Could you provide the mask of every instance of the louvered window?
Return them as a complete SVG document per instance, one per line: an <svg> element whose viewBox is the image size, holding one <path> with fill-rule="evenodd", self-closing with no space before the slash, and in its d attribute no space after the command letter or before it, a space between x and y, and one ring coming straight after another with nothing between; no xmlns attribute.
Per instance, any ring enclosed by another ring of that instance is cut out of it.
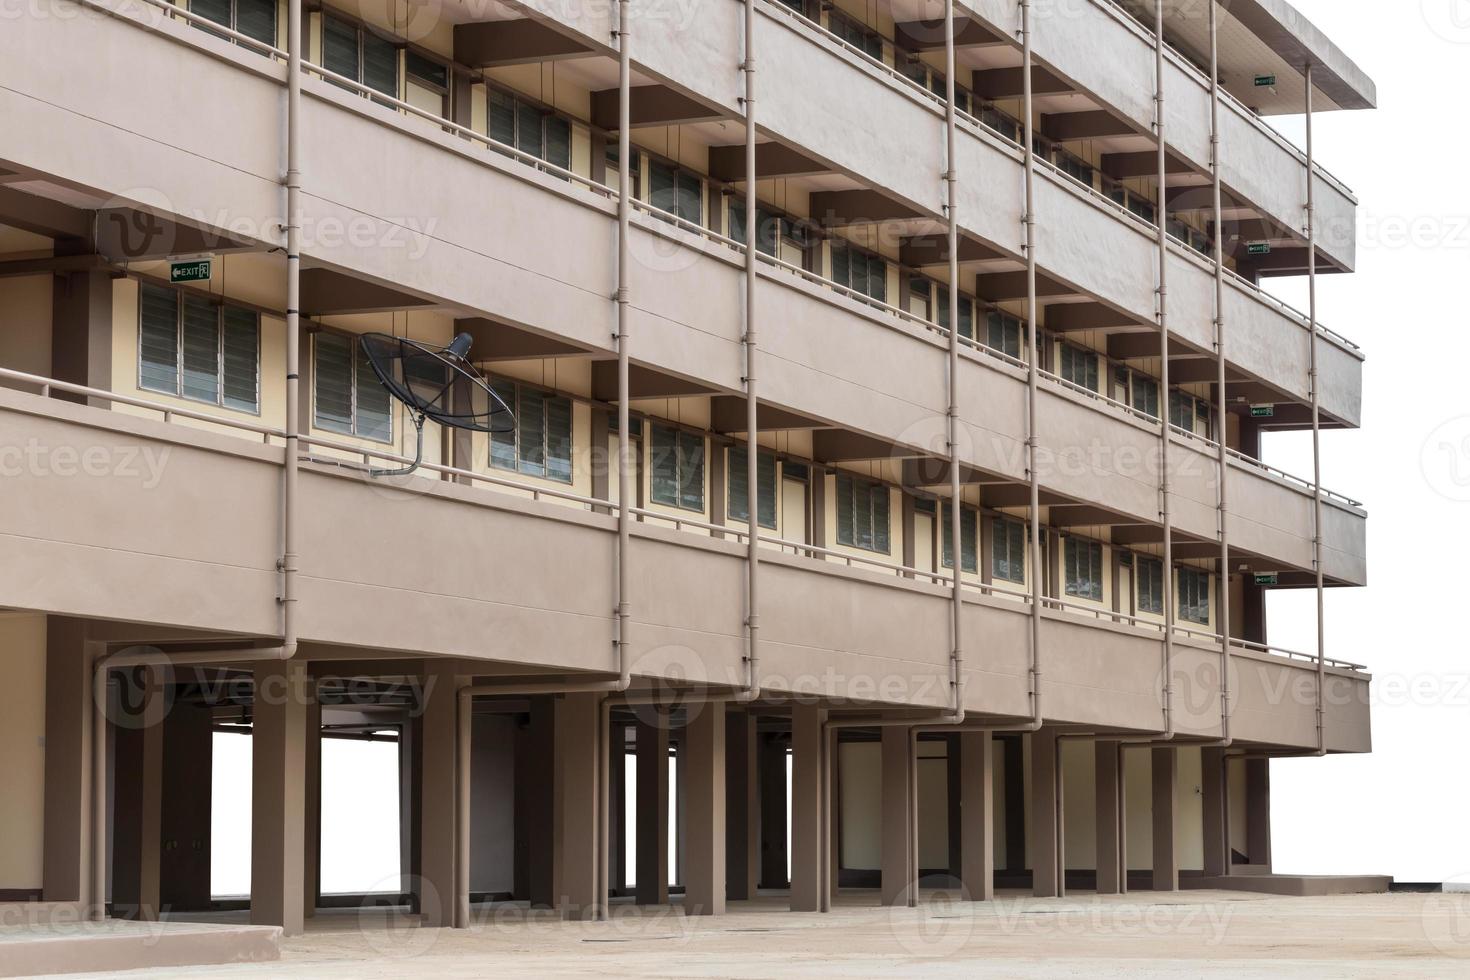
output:
<svg viewBox="0 0 1470 980"><path fill-rule="evenodd" d="M139 388L246 412L258 412L259 334L257 313L242 308L218 304L207 298L145 283L140 287Z"/></svg>
<svg viewBox="0 0 1470 980"><path fill-rule="evenodd" d="M881 61L883 56L883 39L881 35L862 24L853 18L834 10L829 15L829 30L837 37L876 60Z"/></svg>
<svg viewBox="0 0 1470 980"><path fill-rule="evenodd" d="M889 490L887 485L840 473L836 478L837 540L839 544L885 554L890 553Z"/></svg>
<svg viewBox="0 0 1470 980"><path fill-rule="evenodd" d="M1016 359L1022 359L1026 336L1026 327L1019 318L996 310L992 310L987 313L987 346Z"/></svg>
<svg viewBox="0 0 1470 980"><path fill-rule="evenodd" d="M489 93L488 120L489 137L494 140L564 170L571 168L571 126L568 120L503 91L491 89ZM610 155L615 159L616 153L615 147Z"/></svg>
<svg viewBox="0 0 1470 980"><path fill-rule="evenodd" d="M830 244L832 270L831 279L839 285L882 302L886 302L887 265L884 260L834 239Z"/></svg>
<svg viewBox="0 0 1470 980"><path fill-rule="evenodd" d="M1071 536L1064 538L1064 563L1065 595L1093 601L1101 601L1103 597L1103 569L1102 565L1103 549L1101 543Z"/></svg>
<svg viewBox="0 0 1470 980"><path fill-rule="evenodd" d="M1178 573L1178 613L1180 618L1186 621L1202 625L1208 625L1210 618L1210 575L1206 572L1189 568L1179 568Z"/></svg>
<svg viewBox="0 0 1470 980"><path fill-rule="evenodd" d="M1138 613L1162 615L1164 610L1163 587L1163 563L1158 559L1140 557L1135 564Z"/></svg>
<svg viewBox="0 0 1470 980"><path fill-rule="evenodd" d="M748 467L748 453L744 447L735 446L730 448L728 455L728 511L730 519L749 522ZM776 460L771 454L759 451L757 456L758 504L759 526L773 529L777 526L776 513Z"/></svg>
<svg viewBox="0 0 1470 980"><path fill-rule="evenodd" d="M398 48L396 44L380 36L370 29L327 15L323 21L323 67L391 98L398 98Z"/></svg>
<svg viewBox="0 0 1470 980"><path fill-rule="evenodd" d="M654 503L702 513L704 507L704 473L705 441L702 435L654 423L650 428L650 496Z"/></svg>
<svg viewBox="0 0 1470 980"><path fill-rule="evenodd" d="M491 433L490 462L492 467L565 483L572 483L572 405L570 399L504 379L493 379L491 389L514 413L515 425L511 431Z"/></svg>
<svg viewBox="0 0 1470 980"><path fill-rule="evenodd" d="M1191 432L1195 432L1195 399L1191 395L1176 390L1170 392L1169 401L1171 424L1184 430Z"/></svg>
<svg viewBox="0 0 1470 980"><path fill-rule="evenodd" d="M1021 584L1025 579L1025 548L1026 528L1021 522L1000 517L992 517L992 539L991 578Z"/></svg>
<svg viewBox="0 0 1470 980"><path fill-rule="evenodd" d="M757 206L757 247L759 251L768 255L777 256L778 239L784 236L785 227L791 223L764 208ZM733 195L728 204L729 228L728 237L745 245L746 200L740 195Z"/></svg>
<svg viewBox="0 0 1470 980"><path fill-rule="evenodd" d="M960 512L961 551L962 573L978 573L978 522L979 516L977 510L962 505ZM952 509L949 502L945 501L941 509L941 525L938 531L942 541L942 563L945 568L953 568L953 537L951 529Z"/></svg>
<svg viewBox="0 0 1470 980"><path fill-rule="evenodd" d="M960 309L959 330L961 336L973 340L975 335L974 314L974 302L970 297L961 295L959 305ZM935 289L937 296L937 322L941 328L948 330L950 322L949 311L949 288L947 284L937 283Z"/></svg>
<svg viewBox="0 0 1470 980"><path fill-rule="evenodd" d="M190 12L267 45L275 46L277 41L277 8L275 0L190 0L188 7ZM210 28L197 25L206 30Z"/></svg>
<svg viewBox="0 0 1470 980"><path fill-rule="evenodd" d="M1159 418L1159 386L1157 381L1135 372L1131 378L1131 403L1133 408L1153 418Z"/></svg>
<svg viewBox="0 0 1470 980"><path fill-rule="evenodd" d="M649 203L654 207L696 225L702 225L702 206L703 184L698 175L658 160L651 160L649 166Z"/></svg>
<svg viewBox="0 0 1470 980"><path fill-rule="evenodd" d="M1062 343L1060 352L1059 375L1068 382L1091 391L1099 391L1099 375L1098 356L1093 352L1070 344Z"/></svg>
<svg viewBox="0 0 1470 980"><path fill-rule="evenodd" d="M392 438L392 404L386 389L378 382L356 337L323 331L314 335L313 354L314 422L318 428L381 442L390 442Z"/></svg>

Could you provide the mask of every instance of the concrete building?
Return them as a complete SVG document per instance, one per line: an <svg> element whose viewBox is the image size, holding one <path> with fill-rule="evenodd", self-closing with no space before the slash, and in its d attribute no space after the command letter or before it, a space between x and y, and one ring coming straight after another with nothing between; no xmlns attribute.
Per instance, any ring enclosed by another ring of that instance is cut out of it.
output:
<svg viewBox="0 0 1470 980"><path fill-rule="evenodd" d="M788 892L793 910L826 910L835 888L871 889L875 903L910 903L921 880L987 899L997 884L1054 896L1070 888L1301 887L1270 874L1270 758L1371 749L1364 667L1270 643L1267 593L1365 584L1365 512L1359 503L1260 462L1262 433L1358 426L1363 353L1317 320L1263 291L1264 278L1353 270L1356 198L1267 123L1267 117L1373 105L1374 84L1283 0L1187 3L881 0L562 3L38 0L0 34L0 445L6 470L0 586L6 791L0 803L0 889L5 899L142 919L227 906L210 888L211 831L212 734L251 732L251 920L298 932L322 901L318 870L323 738L391 738L399 748L401 901L433 925L464 925L489 902L518 900L595 918L611 898L713 915L761 890ZM355 338L371 331L441 344L468 332L475 361L516 413L515 432L495 436L427 427L424 467L406 478L368 475L413 454L413 422L374 380Z"/></svg>

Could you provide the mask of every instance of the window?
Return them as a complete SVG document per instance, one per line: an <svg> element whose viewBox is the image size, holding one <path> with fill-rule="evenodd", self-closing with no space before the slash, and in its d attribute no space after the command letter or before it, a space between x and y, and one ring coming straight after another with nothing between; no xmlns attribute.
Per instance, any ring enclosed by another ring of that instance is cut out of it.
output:
<svg viewBox="0 0 1470 980"><path fill-rule="evenodd" d="M1193 432L1195 428L1195 399L1190 395L1176 390L1170 392L1169 398L1170 416L1171 424L1186 431Z"/></svg>
<svg viewBox="0 0 1470 980"><path fill-rule="evenodd" d="M1131 378L1131 403L1133 408L1153 418L1159 418L1159 386L1157 381L1135 372Z"/></svg>
<svg viewBox="0 0 1470 980"><path fill-rule="evenodd" d="M1210 619L1210 575L1206 572L1189 568L1179 568L1178 573L1178 607L1179 617L1186 621L1207 626Z"/></svg>
<svg viewBox="0 0 1470 980"><path fill-rule="evenodd" d="M1068 382L1091 391L1097 391L1099 383L1098 357L1094 352L1064 342L1060 349L1059 375Z"/></svg>
<svg viewBox="0 0 1470 980"><path fill-rule="evenodd" d="M1021 139L1021 127L1018 121L991 105L986 105L981 110L979 120L989 128L998 133L1012 143L1019 143Z"/></svg>
<svg viewBox="0 0 1470 980"><path fill-rule="evenodd" d="M515 413L514 431L491 433L490 463L493 468L513 470L522 474L568 483L572 483L572 407L569 399L498 377L491 382L492 391Z"/></svg>
<svg viewBox="0 0 1470 980"><path fill-rule="evenodd" d="M489 93L488 118L489 135L491 139L563 169L571 169L571 129L568 120L503 91L491 89Z"/></svg>
<svg viewBox="0 0 1470 980"><path fill-rule="evenodd" d="M974 301L969 297L961 295L959 305L960 312L959 323L959 332L962 337L974 339ZM937 323L942 328L948 331L950 322L949 313L949 288L947 284L940 283L936 285L937 303Z"/></svg>
<svg viewBox="0 0 1470 980"><path fill-rule="evenodd" d="M1140 557L1135 564L1135 569L1137 596L1137 609L1140 614L1164 615L1163 583L1163 563L1160 559Z"/></svg>
<svg viewBox="0 0 1470 980"><path fill-rule="evenodd" d="M840 39L875 59L881 61L883 56L883 39L881 35L862 24L853 18L834 10L829 14L829 31Z"/></svg>
<svg viewBox="0 0 1470 980"><path fill-rule="evenodd" d="M890 552L889 491L887 485L840 473L836 478L837 541L842 545L886 554Z"/></svg>
<svg viewBox="0 0 1470 980"><path fill-rule="evenodd" d="M449 70L445 65L412 50L405 52L405 72L407 80L405 100L419 109L442 116L448 114Z"/></svg>
<svg viewBox="0 0 1470 980"><path fill-rule="evenodd" d="M734 520L749 522L748 465L748 454L744 447L730 447L727 460L728 476L728 516ZM758 508L759 526L776 529L776 460L770 453L757 452Z"/></svg>
<svg viewBox="0 0 1470 980"><path fill-rule="evenodd" d="M1102 565L1103 549L1101 543L1071 536L1064 538L1065 580L1065 595L1100 602L1103 598L1103 570Z"/></svg>
<svg viewBox="0 0 1470 980"><path fill-rule="evenodd" d="M398 97L398 49L395 44L372 31L341 19L328 15L323 18L322 34L323 56L323 67L393 99Z"/></svg>
<svg viewBox="0 0 1470 980"><path fill-rule="evenodd" d="M839 285L882 302L886 302L887 263L882 259L834 239L830 244L832 271L831 279Z"/></svg>
<svg viewBox="0 0 1470 980"><path fill-rule="evenodd" d="M650 454L650 480L651 498L655 503L687 510L702 512L704 508L704 467L705 441L702 435L654 423L651 427Z"/></svg>
<svg viewBox="0 0 1470 980"><path fill-rule="evenodd" d="M1058 149L1055 163L1060 170L1089 187L1093 187L1094 168L1081 158L1063 149Z"/></svg>
<svg viewBox="0 0 1470 980"><path fill-rule="evenodd" d="M275 0L190 0L188 7L190 12L265 44L275 46L277 41L277 28L276 24L277 8Z"/></svg>
<svg viewBox="0 0 1470 980"><path fill-rule="evenodd" d="M992 543L991 570L992 578L1017 583L1025 581L1025 527L1021 522L1000 517L992 517Z"/></svg>
<svg viewBox="0 0 1470 980"><path fill-rule="evenodd" d="M997 310L987 312L987 345L993 349L1017 359L1022 359L1027 333L1025 324L1018 318Z"/></svg>
<svg viewBox="0 0 1470 980"><path fill-rule="evenodd" d="M614 139L608 141L604 154L605 164L608 174L606 180L606 184L611 187L615 187L617 183L615 176L620 170L618 142ZM634 199L639 199L641 191L641 184L640 180L641 170L641 155L635 147L630 147L630 163L631 167L629 177L630 193Z"/></svg>
<svg viewBox="0 0 1470 980"><path fill-rule="evenodd" d="M914 276L909 281L909 300L908 309L910 313L926 320L930 319L931 302L934 284L922 276ZM940 283L938 291L947 296L948 288Z"/></svg>
<svg viewBox="0 0 1470 980"><path fill-rule="evenodd" d="M140 289L139 354L139 388L246 412L259 412L259 316L251 310L215 303L207 297L143 283Z"/></svg>
<svg viewBox="0 0 1470 980"><path fill-rule="evenodd" d="M961 505L960 513L961 553L962 573L978 573L978 513L975 509ZM941 524L938 531L942 541L942 563L945 568L953 568L953 547L951 526L952 510L950 503L946 500L942 506Z"/></svg>
<svg viewBox="0 0 1470 980"><path fill-rule="evenodd" d="M392 438L392 420L390 396L374 375L360 344L354 336L322 331L314 335L313 351L314 425L321 429L389 443Z"/></svg>
<svg viewBox="0 0 1470 980"><path fill-rule="evenodd" d="M794 231L793 223L757 205L757 234L756 238L758 250L768 255L777 256L778 239L790 237L786 233L790 226ZM746 201L742 195L731 195L727 208L729 228L728 236L742 244L746 242L745 228L746 214Z"/></svg>
<svg viewBox="0 0 1470 980"><path fill-rule="evenodd" d="M1122 205L1129 211L1138 217L1151 224L1155 223L1156 217L1156 209L1154 204L1136 192L1120 184L1116 184L1110 189L1109 196L1116 202Z"/></svg>
<svg viewBox="0 0 1470 980"><path fill-rule="evenodd" d="M650 160L649 171L649 203L654 207L697 225L702 225L702 204L703 186L701 178L696 174L657 160Z"/></svg>

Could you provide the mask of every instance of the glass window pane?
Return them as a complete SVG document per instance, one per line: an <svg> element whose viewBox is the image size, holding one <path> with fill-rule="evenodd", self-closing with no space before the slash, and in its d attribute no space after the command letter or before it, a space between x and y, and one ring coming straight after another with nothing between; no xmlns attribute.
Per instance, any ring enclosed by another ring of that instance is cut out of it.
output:
<svg viewBox="0 0 1470 980"><path fill-rule="evenodd" d="M511 146L515 145L515 131L516 123L515 100L511 96L496 90L490 90L488 114L489 137L493 140Z"/></svg>
<svg viewBox="0 0 1470 980"><path fill-rule="evenodd" d="M544 394L536 390L522 387L519 392L519 409L517 417L518 468L521 473L536 476L546 476L545 427L546 398Z"/></svg>
<svg viewBox="0 0 1470 980"><path fill-rule="evenodd" d="M222 388L223 404L227 407L239 410L254 412L258 410L259 340L258 317L253 311L227 306L222 310L222 359L223 371Z"/></svg>
<svg viewBox="0 0 1470 980"><path fill-rule="evenodd" d="M219 337L218 308L207 299L185 294L183 302L182 335L183 356L182 360L181 393L183 397L213 404L219 401Z"/></svg>
<svg viewBox="0 0 1470 980"><path fill-rule="evenodd" d="M546 416L547 474L548 478L567 483L572 482L572 405L569 399L558 397L549 397L546 402Z"/></svg>
<svg viewBox="0 0 1470 980"><path fill-rule="evenodd" d="M679 443L679 479L680 507L690 510L702 511L704 504L704 455L705 449L703 436L681 431Z"/></svg>
<svg viewBox="0 0 1470 980"><path fill-rule="evenodd" d="M317 427L345 434L352 434L352 344L350 339L341 335L322 332L316 334L313 347L314 423Z"/></svg>
<svg viewBox="0 0 1470 980"><path fill-rule="evenodd" d="M397 98L399 93L398 84L398 48L391 42L377 35L369 27L362 30L362 41L363 85L390 97Z"/></svg>
<svg viewBox="0 0 1470 980"><path fill-rule="evenodd" d="M175 291L145 284L140 288L140 353L139 384L141 388L173 395L178 394L178 295Z"/></svg>
<svg viewBox="0 0 1470 980"><path fill-rule="evenodd" d="M236 14L236 30L260 42L274 46L277 40L276 31L277 6L275 0L235 0Z"/></svg>
<svg viewBox="0 0 1470 980"><path fill-rule="evenodd" d="M650 496L654 502L670 506L679 506L678 468L675 431L662 425L652 425L650 431Z"/></svg>
<svg viewBox="0 0 1470 980"><path fill-rule="evenodd" d="M359 65L358 32L356 27L346 22L327 15L323 21L323 67L332 72L360 82Z"/></svg>
<svg viewBox="0 0 1470 980"><path fill-rule="evenodd" d="M349 340L354 355L355 369L355 427L358 435L370 439L387 442L392 440L392 402L388 391L377 379L358 340L354 337Z"/></svg>
<svg viewBox="0 0 1470 980"><path fill-rule="evenodd" d="M514 470L516 466L516 433L512 428L507 431L498 431L490 433L490 465L495 468ZM493 393L518 416L517 396L517 386L512 382L496 379L491 382L490 386Z"/></svg>

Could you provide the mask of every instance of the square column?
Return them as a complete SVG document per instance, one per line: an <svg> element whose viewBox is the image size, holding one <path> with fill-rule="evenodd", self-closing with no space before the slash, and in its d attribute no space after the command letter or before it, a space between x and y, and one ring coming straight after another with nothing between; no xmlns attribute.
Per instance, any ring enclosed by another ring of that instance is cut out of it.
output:
<svg viewBox="0 0 1470 980"><path fill-rule="evenodd" d="M46 621L44 800L44 821L42 898L48 902L76 902L103 901L103 896L90 897L91 825L91 756L93 717L92 662L101 649L87 643L85 620L52 615Z"/></svg>
<svg viewBox="0 0 1470 980"><path fill-rule="evenodd" d="M1121 875L1122 850L1119 837L1122 832L1120 798L1122 792L1120 747L1117 741L1100 740L1095 743L1096 888L1098 894L1120 894L1123 890Z"/></svg>
<svg viewBox="0 0 1470 980"><path fill-rule="evenodd" d="M1059 894L1057 860L1057 739L1055 730L1043 729L1031 735L1031 863L1033 875L1033 895L1037 897L1055 897Z"/></svg>
<svg viewBox="0 0 1470 980"><path fill-rule="evenodd" d="M1272 865L1270 823L1270 762L1267 758L1243 760L1246 770L1247 847L1249 864L1263 866L1268 872Z"/></svg>
<svg viewBox="0 0 1470 980"><path fill-rule="evenodd" d="M994 898L994 790L993 741L991 732L969 732L958 735L960 774L960 878L963 892L971 901L986 901Z"/></svg>
<svg viewBox="0 0 1470 980"><path fill-rule="evenodd" d="M1178 853L1175 823L1176 815L1177 751L1171 747L1154 747L1151 756L1153 852L1152 888L1157 891L1178 891Z"/></svg>
<svg viewBox="0 0 1470 980"><path fill-rule="evenodd" d="M169 802L162 812L163 846L160 871L160 901L168 911L201 911L211 907L210 866L212 827L212 710L209 706L173 703L164 724L163 755L163 798Z"/></svg>
<svg viewBox="0 0 1470 980"><path fill-rule="evenodd" d="M253 665L255 687L252 744L252 823L251 924L281 926L288 936L304 932L305 785L306 781L305 743L308 689L305 661L261 661Z"/></svg>
<svg viewBox="0 0 1470 980"><path fill-rule="evenodd" d="M759 810L757 717L748 711L727 711L725 740L726 844L726 894L730 901L748 900L757 896L760 844L760 815Z"/></svg>
<svg viewBox="0 0 1470 980"><path fill-rule="evenodd" d="M785 888L790 885L787 860L790 843L787 838L788 792L786 775L787 757L787 741L783 735L770 733L765 736L758 736L759 824L760 847L759 874L759 886L767 888Z"/></svg>
<svg viewBox="0 0 1470 980"><path fill-rule="evenodd" d="M636 726L636 841L635 902L639 905L666 905L669 900L668 886L669 876L669 739L668 716L662 709L639 708Z"/></svg>
<svg viewBox="0 0 1470 980"><path fill-rule="evenodd" d="M822 807L825 750L823 728L827 715L826 709L810 704L795 704L791 710L792 729L791 834L789 843L791 865L790 906L792 911L819 911L827 884L823 877L822 844Z"/></svg>
<svg viewBox="0 0 1470 980"><path fill-rule="evenodd" d="M1230 872L1230 858L1227 834L1228 818L1225 749L1218 747L1201 748L1201 771L1203 871L1206 876L1223 876Z"/></svg>
<svg viewBox="0 0 1470 980"><path fill-rule="evenodd" d="M305 730L306 816L303 904L305 917L313 918L320 896L320 874L322 755L322 710L316 695L316 683L311 679L311 697L306 709Z"/></svg>
<svg viewBox="0 0 1470 980"><path fill-rule="evenodd" d="M601 745L600 730L600 694L584 692L560 695L555 705L555 748L556 808L554 823L554 889L563 918L578 920L598 918L607 896L598 894L598 863L600 859L598 807L600 795L598 783Z"/></svg>
<svg viewBox="0 0 1470 980"><path fill-rule="evenodd" d="M530 709L526 725L516 735L514 773L514 821L515 825L514 892L516 898L527 900L532 908L550 908L555 906L554 881L554 820L556 789L554 766L547 766L546 761L555 759L555 697L551 695L535 695L528 700Z"/></svg>
<svg viewBox="0 0 1470 980"><path fill-rule="evenodd" d="M881 784L882 788L881 817L881 873L880 904L887 906L907 906L913 896L916 876L913 860L914 827L912 820L911 791L912 770L915 764L909 732L906 727L886 727L881 729Z"/></svg>
<svg viewBox="0 0 1470 980"><path fill-rule="evenodd" d="M432 662L425 667L422 701L419 795L419 876L415 886L424 927L452 927L456 901L456 786L458 733L457 714L457 689L462 684L453 661Z"/></svg>
<svg viewBox="0 0 1470 980"><path fill-rule="evenodd" d="M110 867L112 909L115 916L156 922L162 907L160 883L162 835L164 724L163 671L151 668L137 667L113 671L114 684L107 713L113 730L113 775L112 779L113 823Z"/></svg>
<svg viewBox="0 0 1470 980"><path fill-rule="evenodd" d="M721 915L726 911L726 707L723 702L692 704L684 741L686 764L680 769L684 777L685 889L684 911L686 915Z"/></svg>

